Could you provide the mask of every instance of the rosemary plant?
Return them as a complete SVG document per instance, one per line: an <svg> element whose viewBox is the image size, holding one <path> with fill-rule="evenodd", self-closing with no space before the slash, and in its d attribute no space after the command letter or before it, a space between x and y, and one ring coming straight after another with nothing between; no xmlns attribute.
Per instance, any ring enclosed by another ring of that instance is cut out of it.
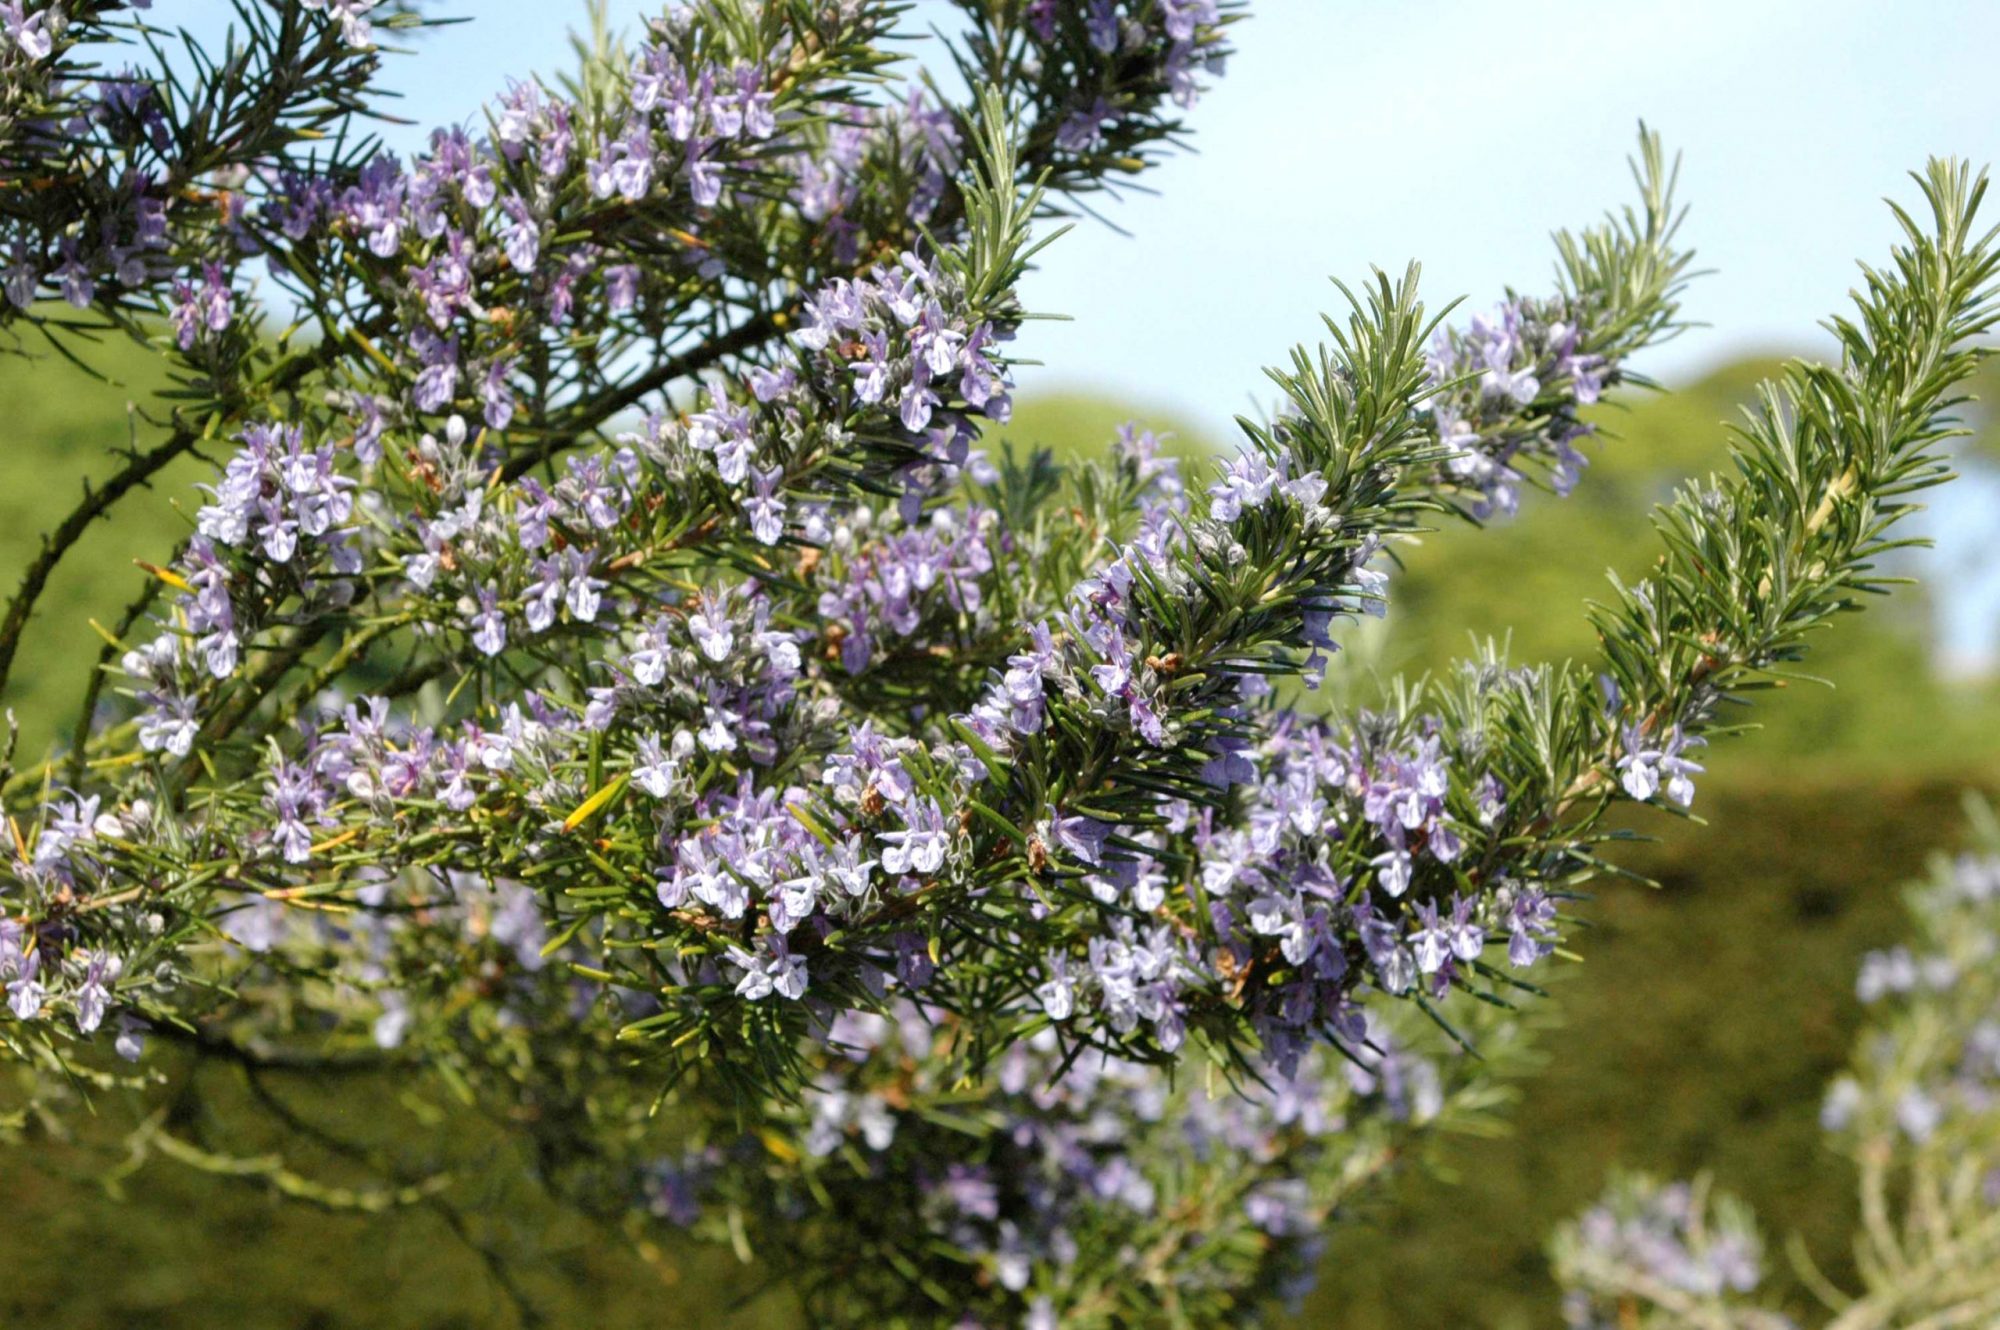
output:
<svg viewBox="0 0 2000 1330"><path fill-rule="evenodd" d="M1222 0L962 0L933 69L909 69L892 0L708 0L671 9L631 44L601 38L567 80L517 82L406 164L372 137L384 47L424 18L372 0L245 0L219 57L155 25L144 4L0 3L0 325L16 350L87 358L94 338L135 338L171 367L173 386L147 408L165 432L54 526L0 621L0 690L52 570L91 522L186 452L218 462L183 546L111 628L64 751L7 766L0 1044L60 1106L80 1086L147 1096L154 1039L279 1075L378 1066L424 1077L531 1138L544 1184L630 1233L663 1216L754 1251L779 1251L826 1323L1228 1324L1302 1273L1326 1216L1433 1123L1490 1112L1498 1084L1463 1048L1503 1061L1575 889L1599 869L1612 804L1690 805L1700 751L1802 656L1809 633L1889 584L1877 568L1916 492L1946 477L1937 450L1995 309L1993 236L1975 227L1985 178L1934 161L1887 268L1867 271L1835 365L1792 367L1739 429L1732 465L1660 510L1658 567L1595 608L1597 660L1514 669L1493 650L1342 716L1304 705L1352 618L1382 609L1394 547L1434 523L1511 513L1523 487L1577 484L1590 407L1677 330L1688 267L1669 157L1642 131L1630 205L1556 242L1554 284L1457 323L1419 300L1416 268L1343 287L1323 344L1281 355L1272 410L1229 461L1189 476L1133 430L1104 465L1063 465L1007 431L1017 345L1033 350L1018 284L1058 221L1156 162L1229 52L1239 8ZM435 1189L357 1148L381 1185L330 1190L280 1167L236 1170L325 1205L428 1203ZM229 1172L228 1149L151 1123L134 1147Z"/></svg>

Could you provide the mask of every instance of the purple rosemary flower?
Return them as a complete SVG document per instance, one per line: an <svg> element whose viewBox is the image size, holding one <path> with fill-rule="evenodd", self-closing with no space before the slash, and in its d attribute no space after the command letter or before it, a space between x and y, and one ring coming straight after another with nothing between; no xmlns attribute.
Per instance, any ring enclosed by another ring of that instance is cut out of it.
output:
<svg viewBox="0 0 2000 1330"><path fill-rule="evenodd" d="M46 59L53 52L53 35L50 25L51 14L47 11L24 15L23 0L5 0L0 6L0 27L4 27L5 34L31 61Z"/></svg>
<svg viewBox="0 0 2000 1330"><path fill-rule="evenodd" d="M495 656L504 650L507 642L506 617L499 611L496 593L488 587L478 590L478 611L471 620L472 642L486 656Z"/></svg>
<svg viewBox="0 0 2000 1330"><path fill-rule="evenodd" d="M776 544L782 537L784 529L785 502L776 493L784 477L782 468L773 467L755 472L753 479L753 495L744 502L744 511L751 524L753 533L759 542L766 545Z"/></svg>
<svg viewBox="0 0 2000 1330"><path fill-rule="evenodd" d="M1556 907L1544 891L1530 887L1514 888L1507 901L1505 919L1509 934L1508 956L1511 964L1523 968L1533 965L1553 951L1556 938Z"/></svg>
<svg viewBox="0 0 2000 1330"><path fill-rule="evenodd" d="M1684 807L1691 805L1696 790L1692 777L1705 769L1684 755L1689 742L1678 725L1671 727L1664 743L1654 745L1636 725L1627 724L1621 732L1623 751L1616 764L1624 790L1633 799L1643 801L1651 800L1664 785L1669 798Z"/></svg>
<svg viewBox="0 0 2000 1330"><path fill-rule="evenodd" d="M644 197L650 189L654 167L653 147L648 126L642 118L634 117L628 121L620 134L605 141L596 157L589 163L587 173L592 194L601 199L616 195L628 202L636 202Z"/></svg>
<svg viewBox="0 0 2000 1330"><path fill-rule="evenodd" d="M382 0L301 0L302 6L309 11L324 12L340 26L344 40L352 47L361 48L371 46L373 38L372 23L367 15L380 4Z"/></svg>
<svg viewBox="0 0 2000 1330"><path fill-rule="evenodd" d="M0 975L4 975L9 1007L17 1019L25 1021L39 1018L46 998L46 991L39 979L41 953L37 951L22 954L16 951L0 960Z"/></svg>
<svg viewBox="0 0 2000 1330"><path fill-rule="evenodd" d="M878 838L882 845L880 864L885 872L898 876L912 873L920 875L934 873L942 867L949 848L950 838L945 828L943 813L934 799L924 797L902 809L906 824L901 829L880 834Z"/></svg>
<svg viewBox="0 0 2000 1330"><path fill-rule="evenodd" d="M803 997L808 985L808 973L806 959L792 955L783 936L761 939L755 954L732 948L729 954L731 962L744 972L734 991L753 1002L774 995L795 1001Z"/></svg>
<svg viewBox="0 0 2000 1330"><path fill-rule="evenodd" d="M101 950L95 950L87 953L83 978L73 993L75 1020L79 1032L88 1035L96 1031L108 1010L113 988L123 969L122 958Z"/></svg>
<svg viewBox="0 0 2000 1330"><path fill-rule="evenodd" d="M734 588L724 587L702 592L697 602L697 608L688 615L689 632L704 656L712 661L720 662L729 658L735 647L734 625L730 616L730 602Z"/></svg>

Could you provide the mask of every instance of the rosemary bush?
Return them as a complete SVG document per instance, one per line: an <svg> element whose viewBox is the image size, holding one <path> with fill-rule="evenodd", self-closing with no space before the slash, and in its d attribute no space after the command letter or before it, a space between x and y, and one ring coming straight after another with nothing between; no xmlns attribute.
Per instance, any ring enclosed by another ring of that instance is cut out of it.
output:
<svg viewBox="0 0 2000 1330"><path fill-rule="evenodd" d="M1228 462L1190 476L1134 429L1102 465L1064 465L1006 431L1016 355L1034 342L1016 287L1059 219L1134 181L1187 130L1182 117L1224 65L1239 9L1219 0L962 0L933 70L910 72L889 0L711 0L670 10L630 46L601 36L566 80L518 82L406 164L370 137L384 44L425 19L367 0L243 0L221 55L152 26L145 5L0 3L0 322L15 349L76 357L111 335L152 347L173 381L146 409L166 431L53 527L0 622L0 689L52 570L91 522L187 453L217 465L177 555L146 573L82 690L79 731L44 762L8 760L2 1042L51 1118L90 1094L155 1094L155 1040L280 1074L386 1066L526 1135L548 1190L644 1245L663 1222L771 1258L824 1324L1237 1324L1306 1275L1329 1215L1434 1126L1490 1116L1569 898L1600 870L1614 803L1688 808L1703 746L1737 728L1749 693L1782 684L1815 630L1891 583L1878 568L1917 492L1947 477L1938 452L1994 311L1994 237L1976 228L1985 177L1933 161L1887 266L1866 270L1833 365L1793 365L1738 428L1732 465L1661 508L1654 571L1592 607L1596 660L1517 669L1496 648L1341 715L1311 701L1346 624L1383 606L1395 547L1435 523L1510 514L1523 487L1577 484L1588 408L1677 330L1688 267L1668 156L1642 131L1630 204L1556 242L1554 283L1457 323L1419 301L1416 268L1342 287L1325 343L1281 355L1273 408ZM131 1145L332 1207L447 1204L450 1179L335 1139L362 1179L319 1180L152 1119Z"/></svg>

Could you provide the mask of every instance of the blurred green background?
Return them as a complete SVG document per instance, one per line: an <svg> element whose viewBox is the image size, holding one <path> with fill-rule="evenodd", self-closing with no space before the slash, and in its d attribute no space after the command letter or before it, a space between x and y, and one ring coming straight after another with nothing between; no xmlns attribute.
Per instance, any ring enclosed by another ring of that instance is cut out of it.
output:
<svg viewBox="0 0 2000 1330"><path fill-rule="evenodd" d="M1779 1238L1794 1231L1838 1278L1853 1210L1844 1167L1821 1147L1815 1118L1824 1081L1844 1061L1858 1016L1851 980L1861 953L1894 940L1903 926L1895 886L1956 837L1961 788L2000 789L2000 689L1990 674L1946 679L1935 668L1934 596L1916 589L1825 636L1810 667L1839 687L1794 686L1766 708L1767 729L1714 750L1696 808L1707 827L1659 817L1636 825L1659 838L1623 856L1660 889L1607 882L1591 907L1584 963L1562 973L1547 1068L1525 1083L1506 1138L1447 1141L1438 1174L1407 1173L1337 1235L1301 1324L1370 1330L1479 1325L1504 1330L1557 1325L1555 1297L1539 1249L1548 1227L1594 1197L1612 1160L1670 1174L1706 1169L1754 1204ZM442 1210L422 1206L371 1220L323 1213L159 1161L112 1180L91 1148L131 1125L108 1101L77 1141L0 1151L0 1324L39 1327L484 1327L516 1324L509 1300ZM1365 695L1371 674L1437 668L1468 647L1468 632L1510 635L1516 659L1558 658L1590 647L1581 605L1609 569L1641 575L1650 536L1644 513L1678 481L1719 463L1728 419L1773 362L1748 360L1663 395L1629 396L1601 416L1609 432L1579 493L1563 502L1532 495L1521 520L1428 536L1394 580L1391 615L1348 653L1346 686ZM801 1324L782 1291L761 1290L724 1257L660 1251L650 1263L536 1198L503 1133L488 1123L452 1124L473 1180L453 1202L500 1217L492 1246L555 1325L787 1327ZM116 383L94 383L58 362L0 358L0 575L9 591L46 527L75 499L79 465L103 475L108 451L145 438L126 408L148 391L145 357L111 348L97 360ZM132 558L162 559L188 526L207 464L190 458L92 532L57 575L8 695L31 755L65 732L99 640L88 621L112 622L141 585ZM300 1118L392 1144L399 1086L359 1079L265 1088ZM1126 404L1046 396L1025 400L1005 437L1076 451L1100 447L1123 419L1176 428ZM232 1067L209 1067L177 1088L167 1112L201 1115L253 1091ZM1958 561L1994 557L1991 517L1953 526ZM1989 468L2000 450L1990 436L1967 447L1968 465ZM1909 569L1924 576L1943 561L1918 554ZM1179 431L1188 451L1220 444Z"/></svg>

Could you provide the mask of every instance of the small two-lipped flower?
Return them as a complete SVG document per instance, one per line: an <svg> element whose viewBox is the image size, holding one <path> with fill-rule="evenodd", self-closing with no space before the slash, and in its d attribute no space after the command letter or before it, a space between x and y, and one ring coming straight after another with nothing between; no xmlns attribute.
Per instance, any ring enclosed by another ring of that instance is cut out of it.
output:
<svg viewBox="0 0 2000 1330"><path fill-rule="evenodd" d="M27 15L24 11L23 0L4 0L0 5L0 27L4 27L6 37L30 59L38 61L47 58L53 51L54 33L51 10Z"/></svg>
<svg viewBox="0 0 2000 1330"><path fill-rule="evenodd" d="M358 49L372 45L373 29L368 14L380 4L382 0L300 0L305 9L325 12L329 18L340 26L344 40L351 47ZM150 0L146 4L140 7L150 7Z"/></svg>
<svg viewBox="0 0 2000 1330"><path fill-rule="evenodd" d="M752 1001L761 1000L773 994L795 1001L802 997L808 985L808 967L804 957L793 955L785 938L781 936L770 936L759 940L755 954L733 946L729 953L729 961L744 972L735 989L735 993Z"/></svg>
<svg viewBox="0 0 2000 1330"><path fill-rule="evenodd" d="M1683 755L1689 745L1703 743L1700 738L1688 739L1678 724L1670 728L1663 742L1648 737L1636 723L1624 726L1621 736L1624 753L1616 762L1622 787L1631 798L1641 802L1651 800L1664 787L1668 798L1683 807L1691 806L1695 791L1693 776L1706 768Z"/></svg>

